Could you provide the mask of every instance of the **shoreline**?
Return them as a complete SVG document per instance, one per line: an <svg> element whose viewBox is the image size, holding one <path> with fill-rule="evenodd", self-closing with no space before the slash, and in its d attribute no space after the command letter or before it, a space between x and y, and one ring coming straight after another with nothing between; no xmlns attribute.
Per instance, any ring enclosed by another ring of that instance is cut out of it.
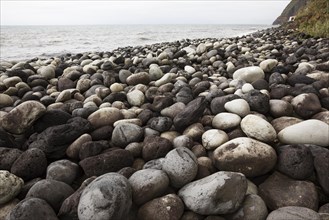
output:
<svg viewBox="0 0 329 220"><path fill-rule="evenodd" d="M150 45L156 43L167 42L171 42L176 41L174 36L172 36L172 40L163 40L170 37L164 37L161 35L167 35L166 31L162 31L157 29L154 31L158 32L158 36L153 39L154 36L143 35L148 31L152 31L152 29L158 27L153 25L143 25L141 26L127 26L133 29L132 36L129 41L125 41L121 42L121 45L117 43L113 45L102 42L102 48L110 47L107 51L111 51L123 46L137 46ZM44 51L39 51L39 55L28 55L26 52L22 51L21 58L13 54L7 54L8 56L0 59L0 62L9 61L25 61L32 58L37 57L44 59L62 55L66 53L76 54L78 53L95 52L99 52L103 51L99 49L85 50L81 50L79 51L76 49L86 42L70 42L77 46L75 47L69 47L64 49L57 46L61 43L57 41L54 45L56 48L47 47L49 46L48 42L42 41L40 45L45 44L46 48ZM215 39L215 31L210 31L213 30L218 29L218 35L221 36L216 39L225 38L221 35L225 35L220 28L231 27L230 25L192 25L191 28L192 32L197 30L198 28L202 28L206 27L206 30L209 31L209 36L213 35ZM232 37L238 36L254 32L260 29L265 29L263 28L267 26L259 25L255 25L256 29L252 31L243 32L245 28L242 28L240 34L234 33L236 32L235 28L242 27L244 25L234 25L232 30L226 30L229 32L231 31ZM126 26L114 26L113 32L114 36L117 32L128 30ZM98 32L102 33L103 31L108 29L102 29L100 30L96 27L103 27L101 26L85 26L85 28L93 28L94 32ZM179 36L176 39L177 40L182 40L186 39L183 34L178 31ZM70 31L66 29L72 26L62 26L58 28L62 31ZM95 44L101 46L96 42L89 41L90 36L87 33L86 41L87 39L90 44ZM195 33L191 39L205 39L202 37L197 37ZM76 33L80 33L83 26L79 27L81 28L76 29ZM45 29L44 31L51 31L47 29L47 26L39 26ZM166 26L164 30L168 29L171 26ZM180 25L174 25L172 27L176 28ZM107 28L111 31L111 25ZM4 50L2 50L3 54L2 55L6 54ZM22 48L17 48L19 52ZM107 35L106 30L103 34ZM247 25L243 27L252 27ZM27 31L30 27L26 27ZM200 32L200 36L202 36L202 32ZM7 45L8 50L11 49ZM38 48L30 48L32 50ZM34 47L38 47L35 44ZM6 46L5 44L1 46ZM49 40L51 41L51 37Z"/></svg>
<svg viewBox="0 0 329 220"><path fill-rule="evenodd" d="M0 198L0 216L12 220L23 214L28 219L137 219L224 219L291 219L303 216L319 220L329 215L329 135L329 39L309 37L281 27L274 27L238 37L184 40L132 47L122 47L109 52L88 52L45 59L34 59L24 62L0 62L0 175L2 192Z"/></svg>

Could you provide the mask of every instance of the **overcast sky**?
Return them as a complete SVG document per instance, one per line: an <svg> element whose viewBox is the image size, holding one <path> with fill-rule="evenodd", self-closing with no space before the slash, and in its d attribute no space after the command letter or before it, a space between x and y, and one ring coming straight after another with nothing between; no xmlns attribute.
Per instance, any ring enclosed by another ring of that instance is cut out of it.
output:
<svg viewBox="0 0 329 220"><path fill-rule="evenodd" d="M67 1L46 0L32 1L24 0L20 1L8 0L0 0L1 7L1 25L76 25L109 24L271 24L290 1L288 0L259 0L251 1L243 0L239 1L235 0L225 1L221 0L205 1L188 1L190 0L176 1L161 0L155 1L140 1L136 0L132 1L77 1L79 0Z"/></svg>

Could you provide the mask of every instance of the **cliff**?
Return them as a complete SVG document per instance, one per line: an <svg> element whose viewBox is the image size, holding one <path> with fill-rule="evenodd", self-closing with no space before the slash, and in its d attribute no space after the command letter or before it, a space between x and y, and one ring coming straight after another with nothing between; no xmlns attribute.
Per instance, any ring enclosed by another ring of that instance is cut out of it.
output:
<svg viewBox="0 0 329 220"><path fill-rule="evenodd" d="M308 1L309 0L292 0L286 7L283 11L281 15L273 22L273 25L279 25L283 24L288 21L291 16L295 16L298 12L299 10L305 6Z"/></svg>

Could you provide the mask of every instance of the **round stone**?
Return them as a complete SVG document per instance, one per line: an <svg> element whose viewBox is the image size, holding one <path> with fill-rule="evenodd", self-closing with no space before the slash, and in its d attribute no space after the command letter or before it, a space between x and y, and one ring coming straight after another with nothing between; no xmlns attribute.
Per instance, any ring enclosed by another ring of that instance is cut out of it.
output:
<svg viewBox="0 0 329 220"><path fill-rule="evenodd" d="M193 153L189 149L184 147L179 147L181 148L176 148L168 153L165 158L164 162L162 164L162 168L168 175L172 186L179 188L190 182L196 177L198 169L198 164L197 159Z"/></svg>
<svg viewBox="0 0 329 220"><path fill-rule="evenodd" d="M49 80L55 78L55 69L53 67L49 66L43 66L39 68L37 72L39 72L37 73Z"/></svg>
<svg viewBox="0 0 329 220"><path fill-rule="evenodd" d="M311 209L305 207L293 206L285 206L287 207L282 207L271 212L266 219L267 220L280 220L284 219L295 220L322 220L322 219L319 214L315 211Z"/></svg>
<svg viewBox="0 0 329 220"><path fill-rule="evenodd" d="M79 201L78 210L78 216L80 220L99 219L97 220L120 219L126 219L128 213L131 207L132 203L132 191L128 181L125 177L119 174L115 173L107 173L97 178L86 187L83 191Z"/></svg>
<svg viewBox="0 0 329 220"><path fill-rule="evenodd" d="M108 125L113 125L113 123L123 118L123 116L119 109L111 107L105 107L96 111L90 115L89 114L88 120L94 128L97 128L102 127Z"/></svg>
<svg viewBox="0 0 329 220"><path fill-rule="evenodd" d="M63 182L68 184L71 185L74 180L78 177L79 170L79 166L77 164L65 159L63 160L59 160L52 163L47 167L47 170L46 179L51 179Z"/></svg>
<svg viewBox="0 0 329 220"><path fill-rule="evenodd" d="M4 107L12 106L14 102L13 103L13 99L8 95L6 94L2 94L1 92L0 97L0 109Z"/></svg>
<svg viewBox="0 0 329 220"><path fill-rule="evenodd" d="M240 126L241 118L239 115L232 113L223 112L218 114L213 118L212 122L212 126L215 128L223 130L230 129L237 127L239 124Z"/></svg>
<svg viewBox="0 0 329 220"><path fill-rule="evenodd" d="M207 130L202 136L202 143L204 147L208 150L213 150L229 140L228 135L223 131L216 129L209 129L211 130Z"/></svg>
<svg viewBox="0 0 329 220"><path fill-rule="evenodd" d="M245 134L249 137L265 142L272 142L276 139L277 135L275 130L271 124L262 118L258 116L250 114L249 114L242 119L241 124L241 128Z"/></svg>
<svg viewBox="0 0 329 220"><path fill-rule="evenodd" d="M175 194L169 194L162 197L156 198L146 203L142 206L140 208L138 211L138 219L142 220L155 219L161 219L180 220L180 219L183 214L184 210L184 205L181 199Z"/></svg>
<svg viewBox="0 0 329 220"><path fill-rule="evenodd" d="M251 83L259 79L263 79L265 76L264 72L260 67L254 66L250 66L252 67L246 67L236 70L233 74L233 79L239 79L244 80L249 83Z"/></svg>
<svg viewBox="0 0 329 220"><path fill-rule="evenodd" d="M167 175L164 171L160 170L152 169L145 169L137 171L129 178L129 182L132 188L132 190L133 200L135 204L140 205L145 203L163 194L167 189L169 185L169 179Z"/></svg>
<svg viewBox="0 0 329 220"><path fill-rule="evenodd" d="M28 149L21 154L14 163L11 168L11 172L25 180L25 181L33 179L37 177L41 177L46 172L47 166L47 161L45 153L41 150L36 148L30 148L32 149Z"/></svg>
<svg viewBox="0 0 329 220"><path fill-rule="evenodd" d="M18 203L15 207L6 218L8 220L20 220L37 219L58 220L57 216L55 212L52 208L45 200L37 198L26 198Z"/></svg>
<svg viewBox="0 0 329 220"><path fill-rule="evenodd" d="M67 184L66 183L54 180L43 179L34 184L28 192L26 196L26 198L37 198L45 200L52 207L56 213L58 212L62 204L62 202L72 194L74 193L74 190Z"/></svg>
<svg viewBox="0 0 329 220"><path fill-rule="evenodd" d="M231 101L225 103L224 107L228 112L237 114L238 115L241 117L243 117L249 114L250 112L250 108L248 102L243 99L235 99Z"/></svg>
<svg viewBox="0 0 329 220"><path fill-rule="evenodd" d="M112 134L112 141L114 145L121 147L125 147L130 143L134 142L138 142L142 139L144 132L144 130L139 126L134 124L128 123L121 123L115 127Z"/></svg>
<svg viewBox="0 0 329 220"><path fill-rule="evenodd" d="M259 64L259 65L261 69L265 72L270 72L278 63L279 62L275 59L268 59L263 61Z"/></svg>
<svg viewBox="0 0 329 220"><path fill-rule="evenodd" d="M231 172L222 171L213 174L204 178L190 183L181 188L178 193L179 197L183 200L187 208L192 211L199 214L204 215L215 215L231 213L237 210L241 205L245 196L247 188L247 179L243 174Z"/></svg>
<svg viewBox="0 0 329 220"><path fill-rule="evenodd" d="M130 105L135 106L141 106L144 102L145 98L144 93L139 90L134 90L130 92L127 95L127 100Z"/></svg>
<svg viewBox="0 0 329 220"><path fill-rule="evenodd" d="M240 172L249 177L253 177L262 175L272 170L276 163L277 158L275 150L270 146L266 144L256 140L249 138L244 137L240 137L234 139L227 142L215 149L213 156L214 164L218 169L223 170L236 172Z"/></svg>

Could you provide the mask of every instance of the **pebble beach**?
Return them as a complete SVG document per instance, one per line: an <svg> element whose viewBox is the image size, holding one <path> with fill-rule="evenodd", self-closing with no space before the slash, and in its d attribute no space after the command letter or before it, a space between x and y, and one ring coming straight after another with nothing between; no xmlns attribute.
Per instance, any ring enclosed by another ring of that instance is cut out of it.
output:
<svg viewBox="0 0 329 220"><path fill-rule="evenodd" d="M0 61L0 220L29 220L33 219L62 220L153 220L329 220L329 38L315 38L281 27L276 27L237 37L227 38L188 39L142 46L124 47L108 52L91 52L63 55L46 59L35 58L24 61Z"/></svg>

